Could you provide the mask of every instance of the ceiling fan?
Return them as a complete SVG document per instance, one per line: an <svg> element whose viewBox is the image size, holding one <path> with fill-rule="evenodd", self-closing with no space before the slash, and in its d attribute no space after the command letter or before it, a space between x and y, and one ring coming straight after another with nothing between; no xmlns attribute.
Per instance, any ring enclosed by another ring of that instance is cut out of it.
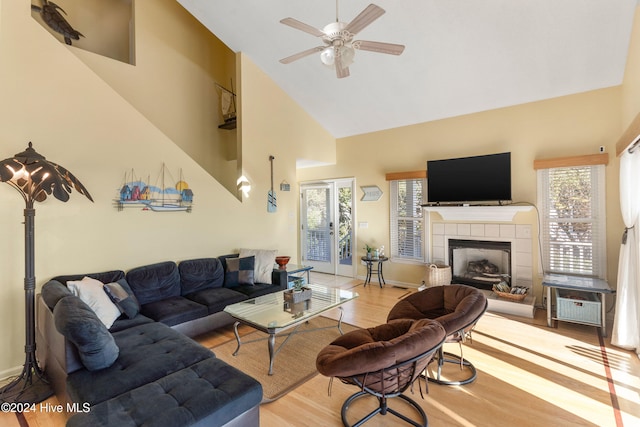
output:
<svg viewBox="0 0 640 427"><path fill-rule="evenodd" d="M385 13L384 9L372 3L368 6L349 23L340 22L338 18L338 1L336 1L336 21L327 25L321 30L290 17L282 19L281 23L321 38L325 45L312 48L279 60L282 64L287 64L320 51L321 62L336 71L337 78L343 78L350 75L348 67L354 62L355 49L395 55L399 55L404 51L405 45L362 40L353 40L354 36Z"/></svg>

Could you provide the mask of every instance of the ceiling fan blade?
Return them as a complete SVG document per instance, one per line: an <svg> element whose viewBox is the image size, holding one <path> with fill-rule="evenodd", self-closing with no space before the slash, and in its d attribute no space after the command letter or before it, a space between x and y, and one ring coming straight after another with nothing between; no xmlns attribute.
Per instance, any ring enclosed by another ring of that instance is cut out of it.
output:
<svg viewBox="0 0 640 427"><path fill-rule="evenodd" d="M366 8L347 25L344 30L352 34L357 34L363 29L384 14L385 10L374 4L371 4Z"/></svg>
<svg viewBox="0 0 640 427"><path fill-rule="evenodd" d="M314 53L322 51L326 47L324 46L318 46L295 54L285 58L279 60L279 62L283 63L284 64L288 64L292 62L302 58L310 55Z"/></svg>
<svg viewBox="0 0 640 427"><path fill-rule="evenodd" d="M361 50L394 55L398 55L402 54L405 48L404 45L388 43L372 41L361 40L357 40L352 43L353 48Z"/></svg>
<svg viewBox="0 0 640 427"><path fill-rule="evenodd" d="M310 34L319 37L325 36L325 33L318 29L295 19L290 17L288 18L284 18L279 22L283 24Z"/></svg>

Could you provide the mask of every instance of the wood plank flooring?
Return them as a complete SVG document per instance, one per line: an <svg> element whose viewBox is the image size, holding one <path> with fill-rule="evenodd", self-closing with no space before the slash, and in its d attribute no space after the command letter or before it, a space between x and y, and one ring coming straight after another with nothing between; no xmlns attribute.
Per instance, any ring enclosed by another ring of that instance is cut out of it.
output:
<svg viewBox="0 0 640 427"><path fill-rule="evenodd" d="M416 384L414 394L406 393L419 403L426 413L431 427L514 426L557 426L630 427L640 425L640 362L634 353L611 346L609 338L600 338L595 327L562 323L556 328L547 328L544 310L538 309L534 319L519 318L488 312L481 318L473 335L473 341L463 344L464 356L475 364L479 376L474 383L463 386L446 386L430 384L423 400ZM347 397L358 390L335 380L328 395L329 379L319 375L277 401L263 405L260 412L261 426L266 427L341 426L340 409ZM359 280L352 280L314 273L311 282L354 289L360 294L359 298L345 305L343 321L362 327L370 327L383 323L390 308L401 298L413 291L387 285L381 289L376 284L364 288ZM37 413L23 414L30 427L56 427L65 425L60 415ZM227 327L197 338L204 346L211 347L233 338L233 328ZM364 425L373 427L407 425L391 415L379 415ZM15 415L0 413L0 427L20 426ZM458 344L446 344L444 350L459 354ZM361 414L366 410L365 405L354 405L352 414ZM338 318L338 309L329 313L330 317ZM57 399L51 398L48 402L56 405Z"/></svg>

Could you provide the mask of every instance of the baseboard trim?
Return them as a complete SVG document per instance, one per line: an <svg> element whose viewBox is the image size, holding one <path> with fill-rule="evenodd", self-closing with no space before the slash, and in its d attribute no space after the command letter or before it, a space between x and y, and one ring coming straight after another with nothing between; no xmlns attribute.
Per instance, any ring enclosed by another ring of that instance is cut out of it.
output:
<svg viewBox="0 0 640 427"><path fill-rule="evenodd" d="M8 383L11 378L16 376L20 374L22 370L23 366L21 365L22 366L17 366L6 370L0 371L0 385L1 387L4 383Z"/></svg>
<svg viewBox="0 0 640 427"><path fill-rule="evenodd" d="M404 288L417 289L420 285L420 284L404 282L384 279L387 285L402 287ZM355 279L364 281L366 279L366 275L358 275ZM378 281L374 278L373 277L369 285L378 285Z"/></svg>

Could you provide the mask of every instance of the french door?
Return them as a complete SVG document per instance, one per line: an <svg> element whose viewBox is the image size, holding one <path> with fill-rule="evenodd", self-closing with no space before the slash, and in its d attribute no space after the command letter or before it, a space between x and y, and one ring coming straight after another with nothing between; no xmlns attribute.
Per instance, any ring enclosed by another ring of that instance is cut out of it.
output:
<svg viewBox="0 0 640 427"><path fill-rule="evenodd" d="M314 271L351 277L355 274L353 257L354 253L351 242L355 242L353 222L353 215L354 179L342 179L311 183L301 184L301 241L302 263L314 267Z"/></svg>

